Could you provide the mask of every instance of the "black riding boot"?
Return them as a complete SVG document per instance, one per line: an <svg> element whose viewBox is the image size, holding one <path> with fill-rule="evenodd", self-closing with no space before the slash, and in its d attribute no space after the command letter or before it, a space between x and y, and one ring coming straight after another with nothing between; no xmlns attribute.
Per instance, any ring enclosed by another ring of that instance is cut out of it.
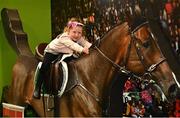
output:
<svg viewBox="0 0 180 118"><path fill-rule="evenodd" d="M35 86L35 89L33 94L33 98L38 99L40 99L41 95L40 97L42 82L43 84L43 80L40 76L40 79L39 77Z"/></svg>

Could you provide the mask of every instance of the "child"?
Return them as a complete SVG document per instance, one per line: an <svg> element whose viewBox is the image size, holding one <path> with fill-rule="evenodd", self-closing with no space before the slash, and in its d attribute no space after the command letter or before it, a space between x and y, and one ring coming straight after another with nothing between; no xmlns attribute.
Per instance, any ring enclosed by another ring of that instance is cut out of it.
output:
<svg viewBox="0 0 180 118"><path fill-rule="evenodd" d="M64 34L63 32L61 35L59 35L53 40L49 43L45 49L45 53L42 65L40 70L39 77L37 81L37 83L34 92L33 97L37 99L40 99L40 94L41 86L43 82L43 79L48 68L49 70L51 63L51 62L58 58L60 56L64 54L70 54L75 52L78 53L82 53L89 54L89 49L92 44L85 40L85 37L83 37L83 27L84 25L78 21L79 20L75 18L71 18L64 30Z"/></svg>

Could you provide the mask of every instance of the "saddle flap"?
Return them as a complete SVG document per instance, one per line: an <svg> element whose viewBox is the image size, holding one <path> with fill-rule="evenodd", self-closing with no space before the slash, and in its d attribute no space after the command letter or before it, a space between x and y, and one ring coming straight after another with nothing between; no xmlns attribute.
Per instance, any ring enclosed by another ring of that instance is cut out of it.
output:
<svg viewBox="0 0 180 118"><path fill-rule="evenodd" d="M63 77L62 78L63 80L61 85L62 85L59 90L58 92L58 96L61 97L63 93L67 92L76 86L78 83L76 79L72 78L69 77L69 72L68 67L66 62L62 61L60 62L62 66L61 65L63 72Z"/></svg>

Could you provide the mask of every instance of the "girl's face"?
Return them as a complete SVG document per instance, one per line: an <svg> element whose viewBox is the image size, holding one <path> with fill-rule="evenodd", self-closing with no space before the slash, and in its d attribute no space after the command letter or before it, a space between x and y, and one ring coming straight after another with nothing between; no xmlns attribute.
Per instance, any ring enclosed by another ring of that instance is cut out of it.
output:
<svg viewBox="0 0 180 118"><path fill-rule="evenodd" d="M69 30L69 34L70 38L71 38L75 41L79 40L82 36L83 29L82 26L74 26L76 27L71 27Z"/></svg>

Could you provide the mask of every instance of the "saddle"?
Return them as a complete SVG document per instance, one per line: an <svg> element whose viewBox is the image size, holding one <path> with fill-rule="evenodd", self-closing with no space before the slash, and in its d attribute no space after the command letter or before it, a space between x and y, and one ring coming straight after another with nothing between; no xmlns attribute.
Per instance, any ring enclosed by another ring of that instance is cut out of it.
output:
<svg viewBox="0 0 180 118"><path fill-rule="evenodd" d="M50 85L46 87L48 87L50 89L47 94L58 95L60 97L62 96L64 92L69 90L73 88L73 87L77 85L77 81L74 79L68 79L68 66L66 62L64 60L69 57L73 55L71 54L64 54L60 60L59 58L52 62L52 64L50 70L50 76L49 74L50 80ZM39 65L38 63L35 73L35 75L34 82L36 86L36 81L38 78L39 70L41 67L43 58L44 50L47 45L47 43L40 43L36 48L35 56L39 61Z"/></svg>

